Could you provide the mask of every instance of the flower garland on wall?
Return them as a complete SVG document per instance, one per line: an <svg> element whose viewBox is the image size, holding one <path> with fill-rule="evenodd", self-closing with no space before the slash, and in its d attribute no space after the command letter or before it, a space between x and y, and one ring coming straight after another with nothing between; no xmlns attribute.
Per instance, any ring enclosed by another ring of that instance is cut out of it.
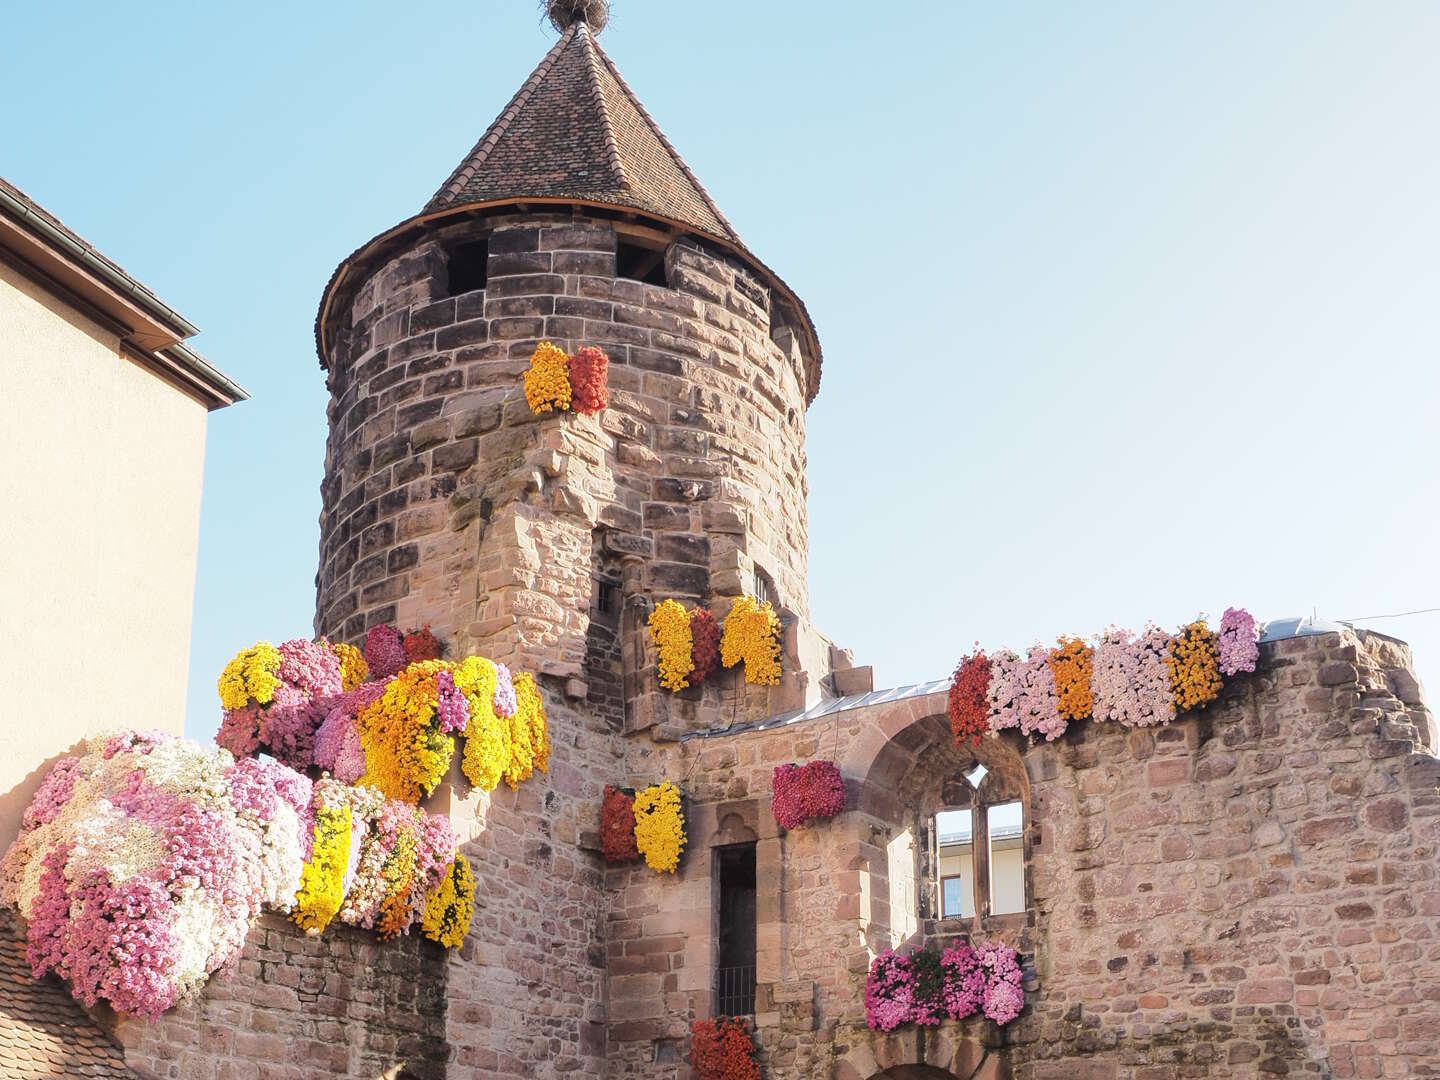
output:
<svg viewBox="0 0 1440 1080"><path fill-rule="evenodd" d="M988 655L979 648L962 658L952 674L947 709L956 743L978 744L983 735L1013 728L1034 739L1055 740L1073 723L1088 720L1115 722L1131 728L1168 724L1181 712L1205 708L1219 697L1224 677L1256 670L1260 627L1248 612L1230 607L1225 611L1218 633L1210 629L1202 618L1186 625L1173 636L1151 625L1140 635L1112 627L1092 642L1076 637L1061 637L1053 650L1035 644L1024 658L1007 649Z"/></svg>
<svg viewBox="0 0 1440 1080"><path fill-rule="evenodd" d="M630 862L642 857L650 868L658 873L675 873L687 842L683 799L677 786L668 780L632 793L627 789L605 786L601 811L601 830L602 852L608 863ZM628 824L631 836L628 843L624 834Z"/></svg>
<svg viewBox="0 0 1440 1080"><path fill-rule="evenodd" d="M845 796L843 779L834 761L816 760L803 765L783 764L775 767L772 779L772 811L777 823L784 829L793 830L810 821L829 820L845 809Z"/></svg>
<svg viewBox="0 0 1440 1080"><path fill-rule="evenodd" d="M746 1021L740 1018L722 1016L694 1022L691 1029L692 1039L689 1060L697 1080L761 1080L753 1035Z"/></svg>
<svg viewBox="0 0 1440 1080"><path fill-rule="evenodd" d="M1015 1019L1025 1005L1018 956L1013 948L998 942L985 942L976 947L964 942L940 952L932 945L904 957L887 948L872 961L866 982L864 998L867 1023L872 1030L891 1031L906 1023L933 1026L946 1019L963 1019L979 1012L1001 1027Z"/></svg>
<svg viewBox="0 0 1440 1080"><path fill-rule="evenodd" d="M548 766L550 742L543 700L532 677L475 655L458 662L443 661L443 644L428 627L406 631L380 624L367 633L364 649L300 639L274 647L265 642L244 650L228 664L218 683L225 712L216 742L240 757L266 752L296 770L332 776L343 783L364 783L388 797L414 803L432 792L447 773L463 736L462 770L470 782L488 793L503 779L512 788Z"/></svg>
<svg viewBox="0 0 1440 1080"><path fill-rule="evenodd" d="M759 601L752 595L738 597L725 618L721 643L721 662L727 669L744 662L746 683L773 687L779 684L781 671L780 658L780 621L769 601Z"/></svg>
<svg viewBox="0 0 1440 1080"><path fill-rule="evenodd" d="M592 346L583 348L573 356L569 356L560 348L547 340L540 343L532 354L530 365L524 376L525 397L532 413L539 415L570 410L586 415L597 415L608 406L608 357L601 349Z"/></svg>
<svg viewBox="0 0 1440 1080"><path fill-rule="evenodd" d="M473 891L446 882L469 875L456 869L456 839L446 819L388 799L376 791L308 777L276 761L244 758L165 734L132 732L91 739L82 754L58 761L43 780L22 820L22 831L0 863L0 900L15 905L27 921L27 957L36 978L52 971L69 981L74 996L88 1006L104 1000L120 1012L153 1018L198 994L212 973L235 966L251 925L263 908L289 914L300 927L317 934L336 917L376 929L385 937L406 933L420 918L425 935L452 947L463 939L473 913ZM256 687L240 662L248 693Z"/></svg>
<svg viewBox="0 0 1440 1080"><path fill-rule="evenodd" d="M658 673L661 686L675 692L705 683L720 666L722 630L709 609L697 606L687 613L679 600L665 599L652 611L648 621L652 642L658 650Z"/></svg>

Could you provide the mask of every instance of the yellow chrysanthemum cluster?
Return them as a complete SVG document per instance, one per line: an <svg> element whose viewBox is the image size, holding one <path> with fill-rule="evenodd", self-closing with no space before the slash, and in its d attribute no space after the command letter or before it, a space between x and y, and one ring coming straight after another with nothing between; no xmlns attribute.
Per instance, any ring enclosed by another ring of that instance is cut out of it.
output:
<svg viewBox="0 0 1440 1080"><path fill-rule="evenodd" d="M385 894L376 923L377 934L383 940L395 938L410 925L411 894L418 862L418 846L415 836L407 830L399 832L395 845L381 868L381 876L385 883Z"/></svg>
<svg viewBox="0 0 1440 1080"><path fill-rule="evenodd" d="M469 715L465 732L465 746L461 770L473 785L487 792L493 790L501 780L509 763L509 723L494 712L494 697L498 675L495 665L484 657L470 656L452 670L456 687L467 699Z"/></svg>
<svg viewBox="0 0 1440 1080"><path fill-rule="evenodd" d="M636 793L634 803L636 845L649 867L657 872L674 873L687 840L681 796L678 787L667 781L660 784L647 787Z"/></svg>
<svg viewBox="0 0 1440 1080"><path fill-rule="evenodd" d="M724 622L721 650L721 662L727 669L742 661L745 666L746 683L769 686L778 685L780 678L780 622L769 601L759 602L752 596L746 595L736 600Z"/></svg>
<svg viewBox="0 0 1440 1080"><path fill-rule="evenodd" d="M369 678L369 669L361 649L345 643L338 643L331 646L339 661L342 681L342 689L347 693L357 688Z"/></svg>
<svg viewBox="0 0 1440 1080"><path fill-rule="evenodd" d="M522 781L529 778L536 769L547 773L550 748L547 720L542 697L531 673L523 672L513 676L518 709L509 721L510 742L509 749L509 760L504 773L505 782L513 789Z"/></svg>
<svg viewBox="0 0 1440 1080"><path fill-rule="evenodd" d="M278 676L282 660L279 650L269 643L261 642L240 652L225 667L218 681L218 689L222 706L228 710L242 709L253 701L262 705L270 704L280 684Z"/></svg>
<svg viewBox="0 0 1440 1080"><path fill-rule="evenodd" d="M484 791L492 791L502 779L513 788L532 775L535 770L548 771L550 744L544 704L532 675L520 672L512 677L518 707L509 719L496 714L494 702L498 673L494 664L483 657L469 657L463 663L452 668L455 685L466 697L469 711L462 771L472 784Z"/></svg>
<svg viewBox="0 0 1440 1080"><path fill-rule="evenodd" d="M566 411L571 405L571 386L569 376L569 359L564 351L549 341L541 341L532 355L530 365L524 376L524 387L526 399L532 412L538 415L553 411Z"/></svg>
<svg viewBox="0 0 1440 1080"><path fill-rule="evenodd" d="M344 895L344 882L352 839L352 813L349 805L343 804L323 806L317 810L313 834L312 856L304 866L293 915L294 922L309 934L320 934L340 910Z"/></svg>
<svg viewBox="0 0 1440 1080"><path fill-rule="evenodd" d="M1185 626L1172 638L1166 662L1169 672L1176 713L1206 706L1217 698L1223 685L1219 670L1218 638L1201 619Z"/></svg>
<svg viewBox="0 0 1440 1080"><path fill-rule="evenodd" d="M422 917L422 930L427 937L447 948L457 948L463 941L473 916L476 889L473 874L464 856L457 856L441 884L427 896Z"/></svg>
<svg viewBox="0 0 1440 1080"><path fill-rule="evenodd" d="M383 696L360 711L357 718L367 769L360 782L379 789L385 796L413 803L432 792L448 770L454 751L454 739L438 729L438 673L452 666L441 660L411 663L386 684Z"/></svg>
<svg viewBox="0 0 1440 1080"><path fill-rule="evenodd" d="M689 685L688 676L693 670L693 643L690 616L679 602L673 599L666 599L654 608L648 620L652 640L659 650L659 679L661 686L673 691L683 690Z"/></svg>

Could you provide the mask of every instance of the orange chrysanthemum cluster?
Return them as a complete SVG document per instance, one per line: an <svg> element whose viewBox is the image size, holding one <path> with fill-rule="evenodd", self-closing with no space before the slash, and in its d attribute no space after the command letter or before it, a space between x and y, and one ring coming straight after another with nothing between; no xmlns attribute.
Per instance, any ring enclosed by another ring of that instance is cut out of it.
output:
<svg viewBox="0 0 1440 1080"><path fill-rule="evenodd" d="M1093 696L1091 688L1094 649L1080 637L1058 638L1057 648L1049 654L1048 661L1056 686L1057 710L1063 719L1074 722L1089 718L1093 711Z"/></svg>

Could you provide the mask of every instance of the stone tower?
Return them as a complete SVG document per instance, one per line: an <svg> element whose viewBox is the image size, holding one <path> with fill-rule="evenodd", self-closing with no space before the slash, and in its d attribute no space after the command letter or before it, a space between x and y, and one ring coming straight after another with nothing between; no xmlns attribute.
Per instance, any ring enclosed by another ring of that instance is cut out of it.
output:
<svg viewBox="0 0 1440 1080"><path fill-rule="evenodd" d="M620 729L709 727L815 701L828 687L831 647L808 627L805 411L818 389L822 354L804 303L745 244L618 73L587 22L603 4L559 3L564 32L524 85L420 213L372 239L342 263L325 290L317 322L318 347L331 389L315 629L333 638L356 641L373 623L429 624L460 651L475 651L536 671ZM643 619L665 597L712 604L721 617L735 595L768 594L786 624L786 683L773 691L746 690L736 670L710 688L674 698L656 692ZM610 355L611 405L599 418L530 415L520 381L536 344L547 337L568 351L595 344Z"/></svg>

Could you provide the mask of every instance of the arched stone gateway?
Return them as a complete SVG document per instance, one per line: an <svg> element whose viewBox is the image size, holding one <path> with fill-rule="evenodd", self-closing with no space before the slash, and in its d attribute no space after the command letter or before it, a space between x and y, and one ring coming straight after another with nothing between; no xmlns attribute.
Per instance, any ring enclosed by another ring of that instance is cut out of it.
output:
<svg viewBox="0 0 1440 1080"><path fill-rule="evenodd" d="M925 1028L900 1031L887 1035L876 1034L868 1043L856 1046L837 1062L833 1075L834 1080L1010 1080L1012 1075L1005 1052L980 1038L958 1035L951 1024L948 1028Z"/></svg>

